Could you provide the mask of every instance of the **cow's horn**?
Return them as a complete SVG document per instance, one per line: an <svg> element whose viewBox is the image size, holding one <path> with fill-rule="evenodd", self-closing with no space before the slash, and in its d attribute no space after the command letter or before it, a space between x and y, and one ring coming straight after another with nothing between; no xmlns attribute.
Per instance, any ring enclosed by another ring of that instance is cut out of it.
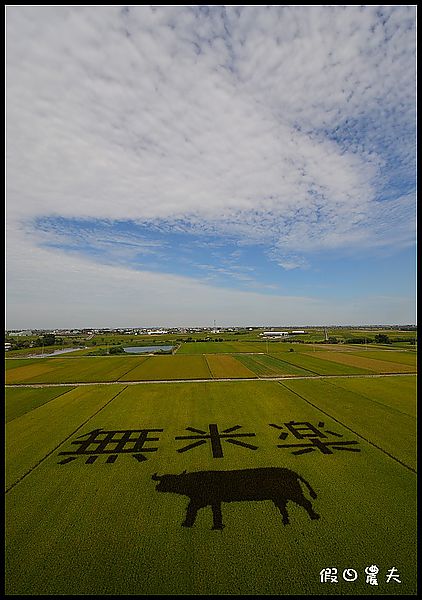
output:
<svg viewBox="0 0 422 600"><path fill-rule="evenodd" d="M159 481L161 478L156 474L158 473L154 473L152 476L152 480Z"/></svg>

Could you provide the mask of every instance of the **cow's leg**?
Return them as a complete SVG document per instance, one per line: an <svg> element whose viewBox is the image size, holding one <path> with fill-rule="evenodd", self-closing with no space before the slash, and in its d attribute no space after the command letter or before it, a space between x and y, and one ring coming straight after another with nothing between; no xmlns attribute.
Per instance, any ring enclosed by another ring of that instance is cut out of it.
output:
<svg viewBox="0 0 422 600"><path fill-rule="evenodd" d="M304 497L296 497L294 500L296 503L305 508L309 515L312 520L315 520L320 518L319 514L315 512L310 501Z"/></svg>
<svg viewBox="0 0 422 600"><path fill-rule="evenodd" d="M198 510L200 507L191 500L190 501L187 507L185 520L182 524L182 526L187 527L191 527L193 526L196 519L197 514Z"/></svg>
<svg viewBox="0 0 422 600"><path fill-rule="evenodd" d="M224 526L222 522L222 518L221 503L214 503L211 505L213 517L213 525L212 529L215 530L221 530L225 527Z"/></svg>
<svg viewBox="0 0 422 600"><path fill-rule="evenodd" d="M279 510L282 516L282 521L284 525L286 525L290 523L287 510L286 506L287 502L285 501L279 500L275 500L273 501L275 505Z"/></svg>

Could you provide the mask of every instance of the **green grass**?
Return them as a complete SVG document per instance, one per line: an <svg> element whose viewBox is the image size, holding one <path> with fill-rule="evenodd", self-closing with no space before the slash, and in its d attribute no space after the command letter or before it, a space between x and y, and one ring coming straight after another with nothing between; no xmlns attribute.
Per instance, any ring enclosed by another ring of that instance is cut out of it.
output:
<svg viewBox="0 0 422 600"><path fill-rule="evenodd" d="M147 384L126 386L85 386L53 400L10 423L14 442L7 453L8 468L21 473L31 465L33 470L6 494L6 543L5 556L6 594L47 595L327 595L416 594L416 475L386 454L387 435L380 439L378 430L365 430L367 442L347 428L360 426L346 410L349 404L366 401L359 395L329 383L323 391L316 381L288 381L290 388L275 382L204 382L177 384ZM209 507L200 510L194 528L181 527L188 499L184 496L157 492L151 475L186 471L248 469L271 466L286 467L308 479L318 497L311 501L321 520L311 520L304 509L289 501L290 525L283 526L280 513L270 501L235 502L223 504L224 531L211 531L212 517ZM114 464L107 464L102 456L93 464L85 464L83 457L61 466L59 452L76 448L72 443L77 437L99 428L106 430L152 428L164 429L150 445L159 448L140 463L128 455L120 455ZM360 453L334 451L330 456L317 451L295 456L290 449L278 448L280 434L292 420L317 425L322 419L327 429L359 441ZM254 437L240 438L259 447L253 450L222 441L224 457L213 458L210 442L182 453L177 451L192 440L176 440L176 436L193 435L186 427L205 430L214 422L221 430L240 425L234 432L256 433ZM321 584L318 579L321 568L337 566L340 575L338 584ZM366 585L364 568L375 563L380 567L379 587ZM403 584L385 584L385 572L395 565ZM358 582L345 583L340 576L345 568L355 568L359 574ZM378 404L381 416L388 419L389 409ZM401 452L409 430L402 430ZM291 391L299 388L306 401ZM35 423L28 429L31 412ZM409 448L415 442L407 437ZM282 430L268 426L276 423ZM22 451L27 458L23 466Z"/></svg>

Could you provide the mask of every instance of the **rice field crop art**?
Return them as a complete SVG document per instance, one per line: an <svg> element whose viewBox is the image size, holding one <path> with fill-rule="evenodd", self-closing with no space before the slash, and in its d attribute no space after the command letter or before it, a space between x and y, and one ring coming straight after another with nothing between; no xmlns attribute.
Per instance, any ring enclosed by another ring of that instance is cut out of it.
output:
<svg viewBox="0 0 422 600"><path fill-rule="evenodd" d="M273 381L255 381L122 384L83 387L84 396L71 402L74 389L11 421L14 441L6 457L16 476L6 495L6 593L16 595L167 595L391 595L416 593L416 476L403 453L395 458L378 434L360 430L347 411L334 413L333 404L323 403L320 389L299 390ZM350 389L347 402L359 401L358 391ZM402 445L415 443L402 429ZM20 456L23 447L29 448L25 466ZM344 389L334 386L340 406ZM313 384L311 380L292 380L289 384ZM30 449L38 449L36 460L29 461ZM65 409L67 418L57 421L56 415ZM34 420L32 433L26 427ZM400 390L399 376L394 389ZM20 390L10 389L11 397ZM367 582L376 577L377 585Z"/></svg>

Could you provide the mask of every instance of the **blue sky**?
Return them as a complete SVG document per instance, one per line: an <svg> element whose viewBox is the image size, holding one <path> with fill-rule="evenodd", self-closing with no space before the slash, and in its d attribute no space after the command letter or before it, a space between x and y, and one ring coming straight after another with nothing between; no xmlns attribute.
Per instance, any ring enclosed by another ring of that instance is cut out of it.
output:
<svg viewBox="0 0 422 600"><path fill-rule="evenodd" d="M415 120L415 6L241 6L17 7L7 7L7 202L6 206L7 264L7 327L28 327L196 325L273 325L415 323L416 270L415 249Z"/></svg>

